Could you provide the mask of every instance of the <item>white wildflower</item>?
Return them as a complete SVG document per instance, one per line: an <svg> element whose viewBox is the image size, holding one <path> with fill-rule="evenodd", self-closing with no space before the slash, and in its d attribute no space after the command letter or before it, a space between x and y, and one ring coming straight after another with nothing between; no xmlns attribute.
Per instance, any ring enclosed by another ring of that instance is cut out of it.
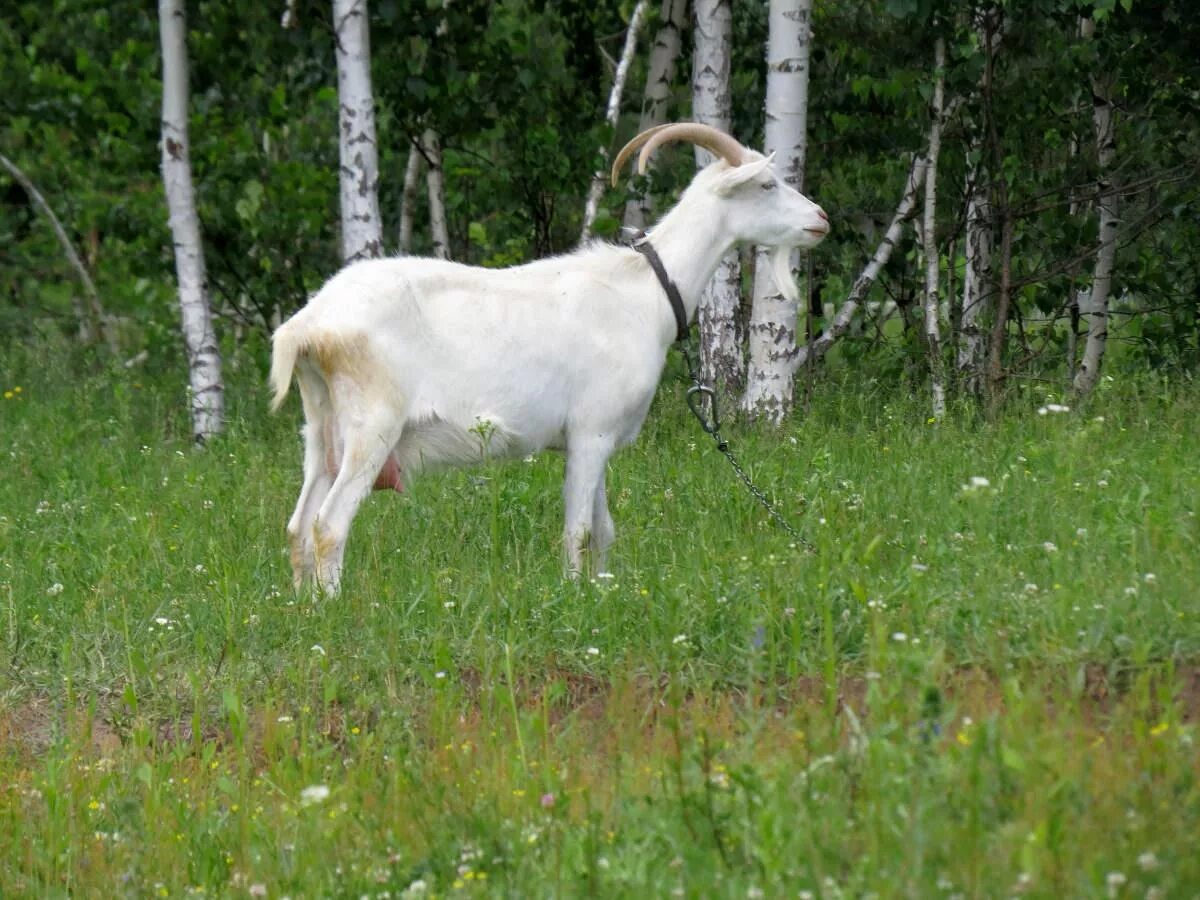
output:
<svg viewBox="0 0 1200 900"><path fill-rule="evenodd" d="M685 634L677 634L673 639L673 645L685 644L688 640L688 636Z"/></svg>
<svg viewBox="0 0 1200 900"><path fill-rule="evenodd" d="M1053 542L1049 541L1045 541L1042 545L1044 551L1048 553L1053 553L1057 552L1058 548Z"/></svg>
<svg viewBox="0 0 1200 900"><path fill-rule="evenodd" d="M1109 898L1115 898L1126 883L1127 879L1125 875L1117 870L1106 874L1106 883L1108 891Z"/></svg>
<svg viewBox="0 0 1200 900"><path fill-rule="evenodd" d="M1049 403L1037 409L1038 414L1044 416L1048 414L1058 414L1065 413L1070 411L1070 407L1061 404L1053 403Z"/></svg>
<svg viewBox="0 0 1200 900"><path fill-rule="evenodd" d="M323 802L330 796L330 788L322 784L307 786L301 792L300 798L302 805L306 806Z"/></svg>
<svg viewBox="0 0 1200 900"><path fill-rule="evenodd" d="M600 656L600 650L596 647L592 646L587 648L586 653L590 656Z"/></svg>
<svg viewBox="0 0 1200 900"><path fill-rule="evenodd" d="M325 650L320 644L315 644L310 648L311 652L317 653L323 657L327 655Z"/></svg>
<svg viewBox="0 0 1200 900"><path fill-rule="evenodd" d="M891 635L891 639L896 642L901 643L905 643L908 639L908 635L903 632L896 632Z"/></svg>
<svg viewBox="0 0 1200 900"><path fill-rule="evenodd" d="M46 594L50 596L56 596L61 594L64 590L64 584L57 582L55 582L46 589Z"/></svg>
<svg viewBox="0 0 1200 900"><path fill-rule="evenodd" d="M403 892L401 896L405 898L412 898L424 896L428 890L428 885L425 880L418 878L411 883Z"/></svg>
<svg viewBox="0 0 1200 900"><path fill-rule="evenodd" d="M1154 852L1150 851L1146 851L1139 855L1137 861L1140 868L1144 871L1152 871L1158 868L1159 862Z"/></svg>

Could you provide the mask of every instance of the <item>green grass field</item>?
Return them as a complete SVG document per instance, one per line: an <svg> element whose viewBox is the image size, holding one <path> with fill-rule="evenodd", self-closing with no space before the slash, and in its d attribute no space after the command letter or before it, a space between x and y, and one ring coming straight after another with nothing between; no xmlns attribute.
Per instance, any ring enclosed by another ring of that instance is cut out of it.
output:
<svg viewBox="0 0 1200 900"><path fill-rule="evenodd" d="M1200 393L1152 381L1106 383L1087 411L1037 414L1047 395L1029 392L994 423L964 413L936 426L899 385L818 386L812 407L778 434L729 429L737 453L815 547L807 553L774 526L686 413L675 363L639 443L614 459L609 484L618 533L608 580L570 584L560 576L561 460L555 456L421 478L403 496L375 495L354 524L343 596L323 601L292 594L283 527L299 486L298 403L272 418L252 365L232 374L230 436L200 453L188 446L179 382L124 371L80 374L53 353L7 352L0 372L0 896L535 897L1194 897L1200 890L1200 597Z"/></svg>

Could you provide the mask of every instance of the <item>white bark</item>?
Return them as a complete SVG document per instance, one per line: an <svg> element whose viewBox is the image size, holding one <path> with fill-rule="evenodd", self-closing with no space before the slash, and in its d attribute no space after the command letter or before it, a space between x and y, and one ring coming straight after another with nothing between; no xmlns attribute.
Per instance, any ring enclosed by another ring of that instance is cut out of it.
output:
<svg viewBox="0 0 1200 900"><path fill-rule="evenodd" d="M35 207L41 211L50 224L70 264L78 275L85 291L86 303L73 296L73 302L77 316L80 340L85 343L92 343L99 332L114 355L119 350L114 332L104 311L95 285L59 219L38 189L23 171L4 155L0 153L0 163L22 187Z"/></svg>
<svg viewBox="0 0 1200 900"><path fill-rule="evenodd" d="M993 213L987 176L984 123L976 123L972 148L975 152L975 160L969 164L966 179L966 210L964 244L964 271L961 299L961 313L956 361L959 382L970 394L981 395L984 385L984 370L986 354L986 321L993 307L994 291L992 268L993 237L992 228ZM990 102L992 85L989 81L998 37L1002 26L999 10L976 11L973 17L973 25L980 44L985 48L986 59L979 85L979 94L985 104Z"/></svg>
<svg viewBox="0 0 1200 900"><path fill-rule="evenodd" d="M188 130L188 75L184 0L159 0L160 33L163 63L162 150L162 171L174 246L184 340L188 362L193 435L197 442L203 442L222 432L224 415L221 361L209 304L199 220L196 211L190 164Z"/></svg>
<svg viewBox="0 0 1200 900"><path fill-rule="evenodd" d="M1087 313L1088 328L1083 357L1074 381L1074 390L1081 394L1088 394L1096 385L1106 347L1108 326L1108 305L1119 230L1119 201L1112 173L1116 152L1114 114L1111 83L1101 74L1092 77L1093 117L1098 154L1099 174L1099 242L1090 293L1086 298L1080 297L1081 310Z"/></svg>
<svg viewBox="0 0 1200 900"><path fill-rule="evenodd" d="M334 0L333 7L338 79L339 121L340 192L343 258L346 262L381 256L383 251L382 230L378 199L379 178L375 114L370 71L370 52L367 0Z"/></svg>
<svg viewBox="0 0 1200 900"><path fill-rule="evenodd" d="M698 314L700 341L701 379L733 395L740 394L744 383L745 365L743 338L739 324L741 270L739 253L733 250L723 258L702 296ZM693 117L695 121L729 132L731 128L731 102L730 83L732 40L732 12L730 0L696 0L692 84ZM707 150L697 147L695 153L697 168L703 168L715 159Z"/></svg>
<svg viewBox="0 0 1200 900"><path fill-rule="evenodd" d="M619 114L622 95L637 44L637 38L646 17L648 0L639 0L631 16L622 53L614 77L614 81L610 92L605 119L610 128L615 128ZM580 242L586 242L591 235L607 179L606 167L608 152L606 147L599 148L601 164L593 176L586 201Z"/></svg>
<svg viewBox="0 0 1200 900"><path fill-rule="evenodd" d="M775 166L786 182L799 191L803 188L807 135L807 116L812 0L771 0L769 11L769 32L767 53L766 152L775 152ZM779 424L793 405L793 376L800 351L796 341L797 303L781 294L770 270L770 251L760 247L757 253L752 314L749 329L749 362L743 408L752 417Z"/></svg>
<svg viewBox="0 0 1200 900"><path fill-rule="evenodd" d="M410 151L406 165L401 198L398 235L398 252L403 255L411 254L414 210L423 156L420 147L414 146Z"/></svg>
<svg viewBox="0 0 1200 900"><path fill-rule="evenodd" d="M422 144L428 164L427 183L431 235L434 256L441 259L450 259L450 243L445 205L445 187L442 149L438 132L427 128L422 137Z"/></svg>
<svg viewBox="0 0 1200 900"><path fill-rule="evenodd" d="M687 22L688 0L664 0L662 7L662 23L656 34L648 59L646 83L638 129L639 133L666 122L682 41L682 34ZM643 191L627 200L624 217L625 228L643 229L653 213L653 198L649 191Z"/></svg>
<svg viewBox="0 0 1200 900"><path fill-rule="evenodd" d="M812 361L820 360L834 343L848 330L866 294L888 261L902 234L905 222L913 215L917 207L918 193L925 177L926 161L921 157L916 157L912 163L901 200L883 239L853 285L848 295L832 321L822 334L811 342ZM797 365L803 365L808 362L809 347L803 346L797 358Z"/></svg>
<svg viewBox="0 0 1200 900"><path fill-rule="evenodd" d="M944 375L941 351L939 278L940 270L940 256L936 238L937 176L944 108L945 39L939 36L935 41L935 81L932 106L925 188L924 218L922 232L923 253L926 267L924 306L924 328L929 356L931 385L932 415L939 420L944 417L946 404Z"/></svg>
<svg viewBox="0 0 1200 900"><path fill-rule="evenodd" d="M297 0L286 0L285 10L281 18L281 28L288 30L294 29L299 26L299 22L297 8Z"/></svg>
<svg viewBox="0 0 1200 900"><path fill-rule="evenodd" d="M966 189L967 196L964 247L965 266L962 285L961 314L956 363L960 383L971 393L978 394L982 388L982 372L985 356L985 336L983 323L991 300L991 258L992 254L991 209L982 164L976 161L968 171Z"/></svg>

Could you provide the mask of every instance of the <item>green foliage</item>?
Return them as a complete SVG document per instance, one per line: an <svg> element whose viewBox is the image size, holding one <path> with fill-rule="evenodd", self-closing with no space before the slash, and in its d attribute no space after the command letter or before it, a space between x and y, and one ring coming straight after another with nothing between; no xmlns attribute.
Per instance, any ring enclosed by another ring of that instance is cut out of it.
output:
<svg viewBox="0 0 1200 900"><path fill-rule="evenodd" d="M962 233L966 175L973 162L1016 222L1012 262L1014 312L1003 362L1012 375L1062 378L1067 368L1067 306L1090 281L1096 238L1094 145L1090 77L1100 72L1117 90L1117 184L1125 191L1112 323L1117 366L1194 372L1197 361L1196 179L1200 133L1194 106L1200 83L1195 18L1182 0L1150 5L1106 0L1034 0L1020 4L951 4L938 0L849 0L815 7L806 184L838 225L814 257L821 297L834 307L843 299L891 216L911 157L924 149L932 82L931 35L935 29L948 40L947 91L955 107L943 141L937 230L953 324L963 263ZM373 75L378 111L385 246L394 242L404 168L415 138L431 127L444 141L452 254L465 262L499 267L570 249L576 243L585 189L606 148L630 135L644 75L645 53L636 60L616 134L603 124L604 105L631 4L613 2L382 0L371 5ZM274 6L197 2L189 9L193 161L212 295L225 345L252 341L305 300L339 264L335 77L328 4L300 3L298 28L282 30ZM0 17L0 146L41 186L91 270L129 356L145 348L156 365L180 362L172 257L158 170L159 63L156 21L139 6L57 1L49 5L18 3ZM75 278L51 233L19 186L0 175L0 342L74 330ZM926 361L919 328L920 271L905 242L867 298L869 312L839 354L872 377L906 371L919 383ZM734 4L733 131L750 144L762 143L766 4L739 0ZM692 153L673 147L663 152L651 189L664 209L691 175ZM1007 11L986 101L979 88L988 62L975 15L994 9ZM596 222L600 236L615 237L627 185L608 195ZM686 34L673 108L688 116L691 36ZM414 253L429 251L423 190L418 195ZM900 317L880 322L876 311L891 300ZM1097 23L1093 38L1079 37L1081 15Z"/></svg>

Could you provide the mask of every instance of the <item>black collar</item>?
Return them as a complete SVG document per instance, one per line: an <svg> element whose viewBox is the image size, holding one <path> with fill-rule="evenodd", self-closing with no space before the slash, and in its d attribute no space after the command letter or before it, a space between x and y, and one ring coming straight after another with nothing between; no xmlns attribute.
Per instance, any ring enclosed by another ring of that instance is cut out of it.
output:
<svg viewBox="0 0 1200 900"><path fill-rule="evenodd" d="M676 286L667 273L661 259L644 234L632 244L633 248L645 256L667 296L673 311L677 326L677 341L683 342L687 339L689 331L687 316L680 294Z"/></svg>

